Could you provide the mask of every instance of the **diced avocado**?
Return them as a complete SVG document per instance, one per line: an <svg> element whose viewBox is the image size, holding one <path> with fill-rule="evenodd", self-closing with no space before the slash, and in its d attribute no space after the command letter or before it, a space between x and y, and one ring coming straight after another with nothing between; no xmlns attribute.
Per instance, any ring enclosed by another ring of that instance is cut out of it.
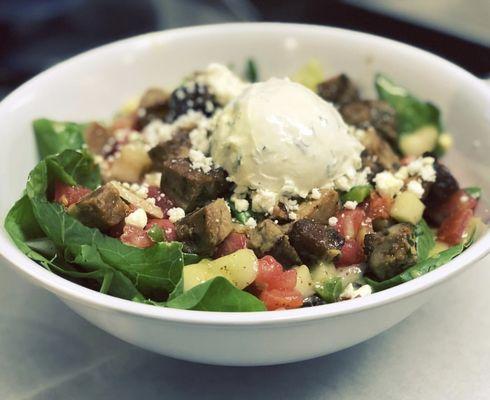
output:
<svg viewBox="0 0 490 400"><path fill-rule="evenodd" d="M438 142L438 132L437 127L430 125L426 125L413 132L400 135L399 140L399 147L402 153L407 156L413 156L418 157L427 152L433 151Z"/></svg>
<svg viewBox="0 0 490 400"><path fill-rule="evenodd" d="M390 212L391 217L400 222L408 222L415 225L421 220L425 207L425 205L418 199L416 195L410 192L402 192L396 196L392 208Z"/></svg>

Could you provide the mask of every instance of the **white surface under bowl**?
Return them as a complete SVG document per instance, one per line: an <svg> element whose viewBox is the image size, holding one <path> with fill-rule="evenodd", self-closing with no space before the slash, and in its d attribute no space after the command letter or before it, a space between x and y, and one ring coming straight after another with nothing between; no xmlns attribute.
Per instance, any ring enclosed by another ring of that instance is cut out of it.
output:
<svg viewBox="0 0 490 400"><path fill-rule="evenodd" d="M488 88L476 78L453 64L423 51L390 40L351 31L323 27L288 24L250 24L246 23L196 27L149 34L118 42L83 54L54 67L26 83L0 103L0 175L2 184L0 206L2 220L23 189L27 175L36 162L36 151L30 122L37 117L72 120L108 119L124 101L142 92L149 86L174 86L186 74L215 61L241 66L250 55L257 59L262 77L288 75L314 56L324 65L328 75L346 71L363 89L365 94L372 94L373 73L383 72L421 97L429 99L441 107L446 127L455 134L455 148L446 160L462 182L481 185L485 193L490 193L490 94ZM365 340L389 328L412 313L452 276L464 270L490 251L490 238L487 234L461 255L443 267L408 283L361 299L305 309L257 313L218 313L168 309L135 303L94 292L55 275L25 257L2 230L0 234L0 252L13 268L36 284L50 290L76 312L113 335L136 345L173 357L206 363L230 365L268 365L303 360L334 352Z"/></svg>

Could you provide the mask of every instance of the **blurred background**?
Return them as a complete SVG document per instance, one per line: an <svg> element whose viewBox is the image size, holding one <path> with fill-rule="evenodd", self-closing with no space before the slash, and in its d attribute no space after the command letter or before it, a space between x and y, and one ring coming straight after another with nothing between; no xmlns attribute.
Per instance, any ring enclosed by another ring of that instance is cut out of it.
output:
<svg viewBox="0 0 490 400"><path fill-rule="evenodd" d="M243 21L276 21L309 23L342 27L381 35L421 47L455 62L480 77L490 77L490 0L149 0L0 0L0 98L34 75L56 63L83 51L115 40L146 32L184 26L222 22Z"/></svg>

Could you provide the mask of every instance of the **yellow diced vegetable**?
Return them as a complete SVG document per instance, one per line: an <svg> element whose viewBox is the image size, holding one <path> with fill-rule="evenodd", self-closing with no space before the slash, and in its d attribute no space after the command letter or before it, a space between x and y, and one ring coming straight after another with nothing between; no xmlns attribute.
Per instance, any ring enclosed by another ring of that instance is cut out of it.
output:
<svg viewBox="0 0 490 400"><path fill-rule="evenodd" d="M122 147L119 156L114 161L110 169L110 174L111 178L120 181L135 183L139 181L141 176L151 165L151 160L142 143L135 143L133 144L128 144Z"/></svg>
<svg viewBox="0 0 490 400"><path fill-rule="evenodd" d="M315 293L313 281L308 267L306 265L302 265L295 268L297 275L297 279L295 289L299 291L302 295L305 298L314 294Z"/></svg>
<svg viewBox="0 0 490 400"><path fill-rule="evenodd" d="M421 156L423 153L433 151L437 145L439 133L436 127L432 125L428 125L418 129L414 132L402 134L399 140L399 147L403 154L409 156Z"/></svg>
<svg viewBox="0 0 490 400"><path fill-rule="evenodd" d="M320 63L317 59L311 59L305 64L292 76L292 80L301 84L307 87L315 92L317 91L317 85L325 80L325 77L322 65Z"/></svg>
<svg viewBox="0 0 490 400"><path fill-rule="evenodd" d="M418 199L416 195L410 192L402 192L396 196L395 200L390 213L391 217L400 222L407 222L411 223L415 225L421 220L425 207L425 205Z"/></svg>

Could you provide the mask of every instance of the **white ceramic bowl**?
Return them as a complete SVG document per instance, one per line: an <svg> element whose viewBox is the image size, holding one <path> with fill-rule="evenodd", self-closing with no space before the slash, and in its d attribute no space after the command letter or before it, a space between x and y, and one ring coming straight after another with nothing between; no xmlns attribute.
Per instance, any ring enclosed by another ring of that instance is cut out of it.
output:
<svg viewBox="0 0 490 400"><path fill-rule="evenodd" d="M288 75L312 57L318 58L330 75L343 71L355 79L367 94L372 94L373 73L382 71L423 98L430 99L441 107L447 128L455 134L455 149L447 160L462 182L482 185L485 195L490 195L490 93L483 83L457 66L421 50L389 40L356 32L324 27L287 24L261 24L248 23L195 27L148 34L119 42L93 50L53 67L20 87L0 104L0 169L1 183L0 214L3 218L24 187L27 174L36 162L36 153L30 121L40 116L70 120L107 119L127 99L142 92L150 85L172 86L188 73L215 61L241 66L248 56L257 58L262 77ZM361 299L305 309L258 313L219 313L175 310L134 303L98 293L72 283L47 271L23 255L2 231L0 235L0 250L10 266L34 283L51 291L76 312L102 329L125 341L168 356L206 363L232 365L262 365L283 363L312 358L340 350L365 340L389 328L408 316L434 294L435 289L488 253L490 246L490 238L487 234L460 256L443 267L411 282Z"/></svg>

